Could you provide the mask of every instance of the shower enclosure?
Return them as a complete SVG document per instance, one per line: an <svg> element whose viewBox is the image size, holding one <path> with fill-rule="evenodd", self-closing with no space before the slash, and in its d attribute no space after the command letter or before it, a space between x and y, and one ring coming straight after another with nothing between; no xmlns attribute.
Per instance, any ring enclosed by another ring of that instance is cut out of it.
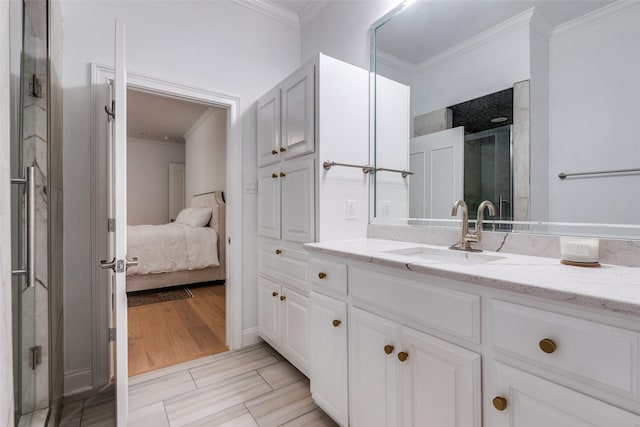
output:
<svg viewBox="0 0 640 427"><path fill-rule="evenodd" d="M11 208L13 359L15 417L16 425L44 425L49 422L54 425L62 394L62 175L61 116L62 94L60 82L62 31L59 4L43 0L12 1L10 5L11 114Z"/></svg>

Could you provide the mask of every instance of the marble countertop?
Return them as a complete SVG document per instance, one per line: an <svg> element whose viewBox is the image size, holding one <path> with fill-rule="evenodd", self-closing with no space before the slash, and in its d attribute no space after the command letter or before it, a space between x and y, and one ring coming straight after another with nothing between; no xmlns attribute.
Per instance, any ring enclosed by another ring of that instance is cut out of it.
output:
<svg viewBox="0 0 640 427"><path fill-rule="evenodd" d="M388 253L405 249L419 248L449 250L445 247L397 241L373 239L356 239L350 240L305 244L304 247L310 251L393 268L436 276L491 288L521 293L549 299L621 313L640 316L640 268L609 265L604 264L599 268L588 268L563 265L557 259L486 251L481 254L501 257L484 263L470 264L420 258L414 256Z"/></svg>

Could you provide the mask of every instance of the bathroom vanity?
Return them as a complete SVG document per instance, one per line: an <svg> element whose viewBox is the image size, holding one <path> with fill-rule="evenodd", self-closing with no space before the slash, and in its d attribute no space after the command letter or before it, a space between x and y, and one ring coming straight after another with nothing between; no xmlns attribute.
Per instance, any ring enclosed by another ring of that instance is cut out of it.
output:
<svg viewBox="0 0 640 427"><path fill-rule="evenodd" d="M640 422L640 269L607 265L595 270L561 265L557 259L488 252L474 253L451 251L442 247L395 241L362 239L304 245L311 255L308 271L310 286L310 369L311 389L314 400L342 426L563 426L567 425L638 426Z"/></svg>

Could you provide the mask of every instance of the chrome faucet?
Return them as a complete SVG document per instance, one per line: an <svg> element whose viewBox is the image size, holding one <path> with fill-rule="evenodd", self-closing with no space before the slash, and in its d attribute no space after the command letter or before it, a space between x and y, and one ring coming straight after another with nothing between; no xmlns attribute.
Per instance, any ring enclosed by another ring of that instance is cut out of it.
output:
<svg viewBox="0 0 640 427"><path fill-rule="evenodd" d="M475 233L469 233L468 216L468 208L466 204L463 200L456 200L452 208L452 216L456 216L459 207L462 207L462 223L460 247L455 246L458 244L451 245L450 249L476 252L480 252L483 250L471 248L471 242L480 242L482 235L482 228L484 217L484 212L486 208L488 208L490 216L495 216L495 208L491 201L486 200L480 203L477 213L477 219Z"/></svg>

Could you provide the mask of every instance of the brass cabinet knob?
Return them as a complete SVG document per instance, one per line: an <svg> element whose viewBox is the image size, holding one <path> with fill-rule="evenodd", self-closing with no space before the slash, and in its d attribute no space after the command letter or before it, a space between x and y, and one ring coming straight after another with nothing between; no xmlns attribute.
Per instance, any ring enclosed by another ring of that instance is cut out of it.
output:
<svg viewBox="0 0 640 427"><path fill-rule="evenodd" d="M278 175L274 173L273 172L272 177L273 179L277 179Z"/></svg>
<svg viewBox="0 0 640 427"><path fill-rule="evenodd" d="M539 346L542 351L549 354L554 353L557 348L557 346L554 341L548 338L544 338L546 339L542 339L539 343Z"/></svg>
<svg viewBox="0 0 640 427"><path fill-rule="evenodd" d="M278 296L278 292L275 292L275 290L272 294L273 298L274 297Z"/></svg>
<svg viewBox="0 0 640 427"><path fill-rule="evenodd" d="M394 346L390 345L385 345L384 348L384 352L388 355L392 353L394 349Z"/></svg>
<svg viewBox="0 0 640 427"><path fill-rule="evenodd" d="M398 355L398 359L402 362L406 361L408 358L408 353L404 352L399 352Z"/></svg>
<svg viewBox="0 0 640 427"><path fill-rule="evenodd" d="M501 397L495 397L492 402L494 406L497 410L502 411L506 409L507 407L507 401L505 398Z"/></svg>
<svg viewBox="0 0 640 427"><path fill-rule="evenodd" d="M286 152L286 148L284 147L280 147L280 152Z"/></svg>
<svg viewBox="0 0 640 427"><path fill-rule="evenodd" d="M323 272L319 272L318 275L319 279L323 279L327 277L327 274Z"/></svg>
<svg viewBox="0 0 640 427"><path fill-rule="evenodd" d="M332 323L334 327L337 327L341 325L341 321L336 319L332 321Z"/></svg>
<svg viewBox="0 0 640 427"><path fill-rule="evenodd" d="M280 300L282 301L286 300L286 296L282 295L281 297L280 295Z"/></svg>
<svg viewBox="0 0 640 427"><path fill-rule="evenodd" d="M276 248L275 253L278 255L282 253L282 250L278 249L277 250Z"/></svg>
<svg viewBox="0 0 640 427"><path fill-rule="evenodd" d="M281 177L285 177L286 175L286 173L282 172L280 172L279 176Z"/></svg>
<svg viewBox="0 0 640 427"><path fill-rule="evenodd" d="M272 150L271 153L273 155L277 155L278 153L278 151L274 150Z"/></svg>

